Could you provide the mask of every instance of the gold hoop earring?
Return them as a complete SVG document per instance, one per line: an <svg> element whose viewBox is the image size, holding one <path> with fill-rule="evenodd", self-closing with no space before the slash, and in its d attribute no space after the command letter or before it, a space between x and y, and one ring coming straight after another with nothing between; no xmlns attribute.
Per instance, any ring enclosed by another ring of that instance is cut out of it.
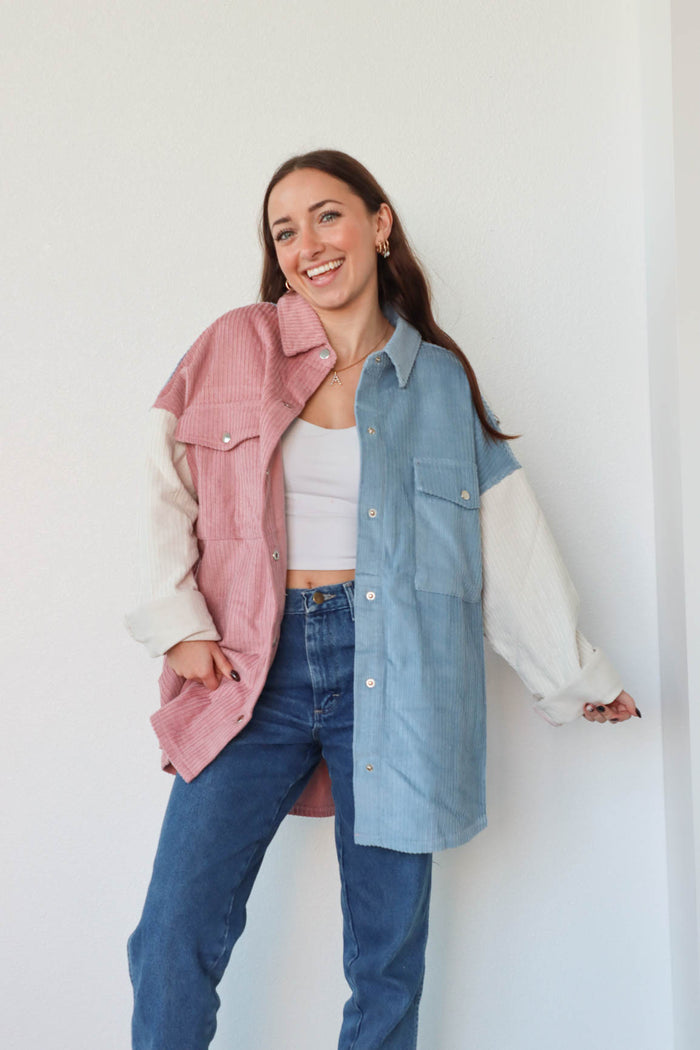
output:
<svg viewBox="0 0 700 1050"><path fill-rule="evenodd" d="M285 284L287 291L291 291L292 290L291 287L286 279L285 280Z"/></svg>
<svg viewBox="0 0 700 1050"><path fill-rule="evenodd" d="M377 254L381 254L385 258L390 256L389 240L382 240L376 247Z"/></svg>

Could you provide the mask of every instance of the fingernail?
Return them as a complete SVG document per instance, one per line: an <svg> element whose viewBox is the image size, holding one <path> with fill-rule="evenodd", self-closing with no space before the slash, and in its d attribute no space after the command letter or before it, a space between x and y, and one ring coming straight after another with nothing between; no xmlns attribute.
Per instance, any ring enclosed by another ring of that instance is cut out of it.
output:
<svg viewBox="0 0 700 1050"><path fill-rule="evenodd" d="M594 711L592 710L594 709L592 704L586 704L585 707L586 710L590 712Z"/></svg>
<svg viewBox="0 0 700 1050"><path fill-rule="evenodd" d="M638 708L635 708L635 710L637 717L641 718L642 716Z"/></svg>
<svg viewBox="0 0 700 1050"><path fill-rule="evenodd" d="M605 708L604 706L600 705L599 704L596 708L596 710L600 712L604 712Z"/></svg>
<svg viewBox="0 0 700 1050"><path fill-rule="evenodd" d="M240 676L238 672L236 670L232 669L230 673L230 675L235 681L239 681L240 680Z"/></svg>

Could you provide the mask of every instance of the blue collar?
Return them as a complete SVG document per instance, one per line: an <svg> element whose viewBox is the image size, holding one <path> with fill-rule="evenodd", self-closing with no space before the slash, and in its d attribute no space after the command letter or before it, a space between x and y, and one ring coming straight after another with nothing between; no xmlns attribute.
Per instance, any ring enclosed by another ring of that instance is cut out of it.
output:
<svg viewBox="0 0 700 1050"><path fill-rule="evenodd" d="M382 313L396 329L383 349L391 360L396 371L400 387L405 387L407 383L415 361L422 339L420 333L390 304L385 304Z"/></svg>

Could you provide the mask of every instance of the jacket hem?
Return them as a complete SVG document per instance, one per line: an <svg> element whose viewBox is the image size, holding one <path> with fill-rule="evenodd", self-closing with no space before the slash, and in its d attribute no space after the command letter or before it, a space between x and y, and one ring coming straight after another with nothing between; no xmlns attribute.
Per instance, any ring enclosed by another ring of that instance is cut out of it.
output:
<svg viewBox="0 0 700 1050"><path fill-rule="evenodd" d="M355 831L354 840L357 845L376 846L406 853L430 853L461 846L468 842L487 826L487 816L485 812L465 828L453 835L437 835L426 838L400 838L395 840L387 839L380 835Z"/></svg>
<svg viewBox="0 0 700 1050"><path fill-rule="evenodd" d="M186 762L182 750L178 746L176 742L165 730L156 730L153 720L159 712L151 717L151 723L158 738L163 756L168 755L169 763L185 782L190 783L202 769L195 769ZM168 771L166 766L162 764L163 760L161 758L161 769Z"/></svg>
<svg viewBox="0 0 700 1050"><path fill-rule="evenodd" d="M316 817L330 817L335 815L335 810L333 806L324 807L318 806L295 806L294 809L290 810L288 816Z"/></svg>

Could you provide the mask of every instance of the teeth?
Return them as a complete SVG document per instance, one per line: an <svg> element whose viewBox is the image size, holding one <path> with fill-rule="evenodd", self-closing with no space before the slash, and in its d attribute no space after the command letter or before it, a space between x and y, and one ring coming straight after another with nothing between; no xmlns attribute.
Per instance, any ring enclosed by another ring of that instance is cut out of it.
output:
<svg viewBox="0 0 700 1050"><path fill-rule="evenodd" d="M333 269L337 268L342 264L342 260L336 260L317 267L309 269L306 272L308 277L314 277Z"/></svg>

